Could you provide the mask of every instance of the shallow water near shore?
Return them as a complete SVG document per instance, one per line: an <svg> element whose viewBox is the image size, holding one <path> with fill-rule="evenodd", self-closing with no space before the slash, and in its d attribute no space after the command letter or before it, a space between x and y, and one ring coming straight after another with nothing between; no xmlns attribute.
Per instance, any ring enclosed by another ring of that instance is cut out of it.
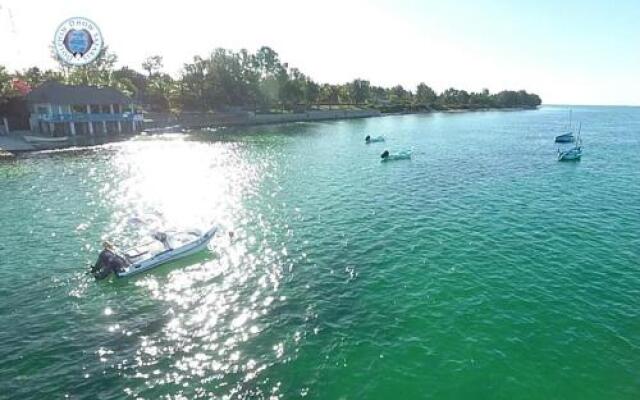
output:
<svg viewBox="0 0 640 400"><path fill-rule="evenodd" d="M573 107L574 120L581 120L585 154L581 162L557 163L553 136L560 134L568 116L566 107L543 107L538 110L395 116L321 123L304 123L144 137L79 150L36 153L0 165L0 398L224 398L386 399L391 398L636 399L640 392L640 107ZM124 245L137 243L155 229L207 228L213 221L225 229L212 243L212 250L131 279L96 282L85 273L105 238ZM413 160L381 163L379 153L413 148ZM365 135L384 135L387 142L364 145Z"/></svg>

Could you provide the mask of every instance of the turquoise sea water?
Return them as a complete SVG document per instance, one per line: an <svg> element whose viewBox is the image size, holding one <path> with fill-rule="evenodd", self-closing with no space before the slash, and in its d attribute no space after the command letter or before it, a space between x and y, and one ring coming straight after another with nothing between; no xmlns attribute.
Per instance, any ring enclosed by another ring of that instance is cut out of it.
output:
<svg viewBox="0 0 640 400"><path fill-rule="evenodd" d="M573 117L582 122L585 151L582 162L557 163L553 138L566 122L567 108L547 107L532 111L397 116L334 122L296 124L148 137L86 149L35 154L0 164L0 398L10 399L235 398L389 399L394 398L474 399L640 399L640 108L573 107ZM225 231L211 243L214 250L131 279L94 282L84 271L94 261L103 238L127 245L144 239L152 229L206 227L215 220ZM381 151L414 148L414 160L380 163ZM365 134L386 136L387 143L364 145Z"/></svg>

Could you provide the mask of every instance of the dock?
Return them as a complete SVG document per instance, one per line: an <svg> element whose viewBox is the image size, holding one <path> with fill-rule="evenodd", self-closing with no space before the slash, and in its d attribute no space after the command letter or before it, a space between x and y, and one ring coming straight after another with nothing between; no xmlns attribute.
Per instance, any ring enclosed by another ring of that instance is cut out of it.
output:
<svg viewBox="0 0 640 400"><path fill-rule="evenodd" d="M0 160L4 160L16 158L14 154L0 149Z"/></svg>
<svg viewBox="0 0 640 400"><path fill-rule="evenodd" d="M37 150L32 144L28 143L25 139L20 136L8 135L9 136L0 135L0 159L14 158L16 153Z"/></svg>

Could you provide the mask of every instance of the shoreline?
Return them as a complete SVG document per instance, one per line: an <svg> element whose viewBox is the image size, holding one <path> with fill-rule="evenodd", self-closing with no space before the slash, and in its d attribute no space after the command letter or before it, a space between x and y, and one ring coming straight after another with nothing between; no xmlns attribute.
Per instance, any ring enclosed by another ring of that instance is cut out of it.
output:
<svg viewBox="0 0 640 400"><path fill-rule="evenodd" d="M146 113L145 116L149 118L146 123L145 130L162 130L178 125L183 129L196 129L210 127L253 126L284 123L355 119L362 118L391 116L396 115L445 113L489 112L498 111L507 112L539 109L536 107L511 107L507 108L493 107L491 108L467 108L435 110L437 109L390 112L383 112L374 108L353 110L336 110L320 111L314 110L297 113L267 114L256 114L252 113L242 114L231 114L207 112L184 112L176 116L168 113Z"/></svg>
<svg viewBox="0 0 640 400"><path fill-rule="evenodd" d="M188 131L214 127L218 128L227 127L247 127L265 125L287 124L305 122L318 122L407 115L434 114L458 114L472 112L492 112L496 111L507 112L521 111L538 109L538 107L513 107L507 108L450 109L446 110L428 110L385 113L373 109L363 110L346 110L315 113L263 114L248 116L222 116L211 113L185 113L178 118L161 113L152 114L161 121L147 128L141 133L133 135L106 136L102 135L70 137L69 141L62 143L43 143L36 145L27 142L21 135L32 133L28 131L20 131L8 136L0 136L0 160L12 160L21 155L42 151L55 150L77 147L87 147L130 139L142 134L183 133L189 133ZM9 142L1 143L2 138L7 138ZM177 127L175 131L171 131L170 127ZM148 131L158 130L156 133Z"/></svg>
<svg viewBox="0 0 640 400"><path fill-rule="evenodd" d="M537 110L540 106L535 107L517 107L501 108L497 107L487 108L478 108L456 109L434 110L410 111L401 112L381 113L381 116L403 115L422 114L435 114L439 113L450 114L458 114L472 112L493 112L497 111L502 112L511 112L533 110Z"/></svg>

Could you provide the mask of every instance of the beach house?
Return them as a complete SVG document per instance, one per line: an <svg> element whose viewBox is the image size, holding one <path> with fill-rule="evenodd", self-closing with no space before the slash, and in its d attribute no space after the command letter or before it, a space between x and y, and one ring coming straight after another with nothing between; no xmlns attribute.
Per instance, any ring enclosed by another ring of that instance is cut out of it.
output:
<svg viewBox="0 0 640 400"><path fill-rule="evenodd" d="M47 82L29 92L26 97L30 115L29 120L30 130L43 136L60 137L60 136L103 135L134 133L141 130L143 121L142 114L136 111L133 100L116 89L87 86L64 85L57 82Z"/></svg>

